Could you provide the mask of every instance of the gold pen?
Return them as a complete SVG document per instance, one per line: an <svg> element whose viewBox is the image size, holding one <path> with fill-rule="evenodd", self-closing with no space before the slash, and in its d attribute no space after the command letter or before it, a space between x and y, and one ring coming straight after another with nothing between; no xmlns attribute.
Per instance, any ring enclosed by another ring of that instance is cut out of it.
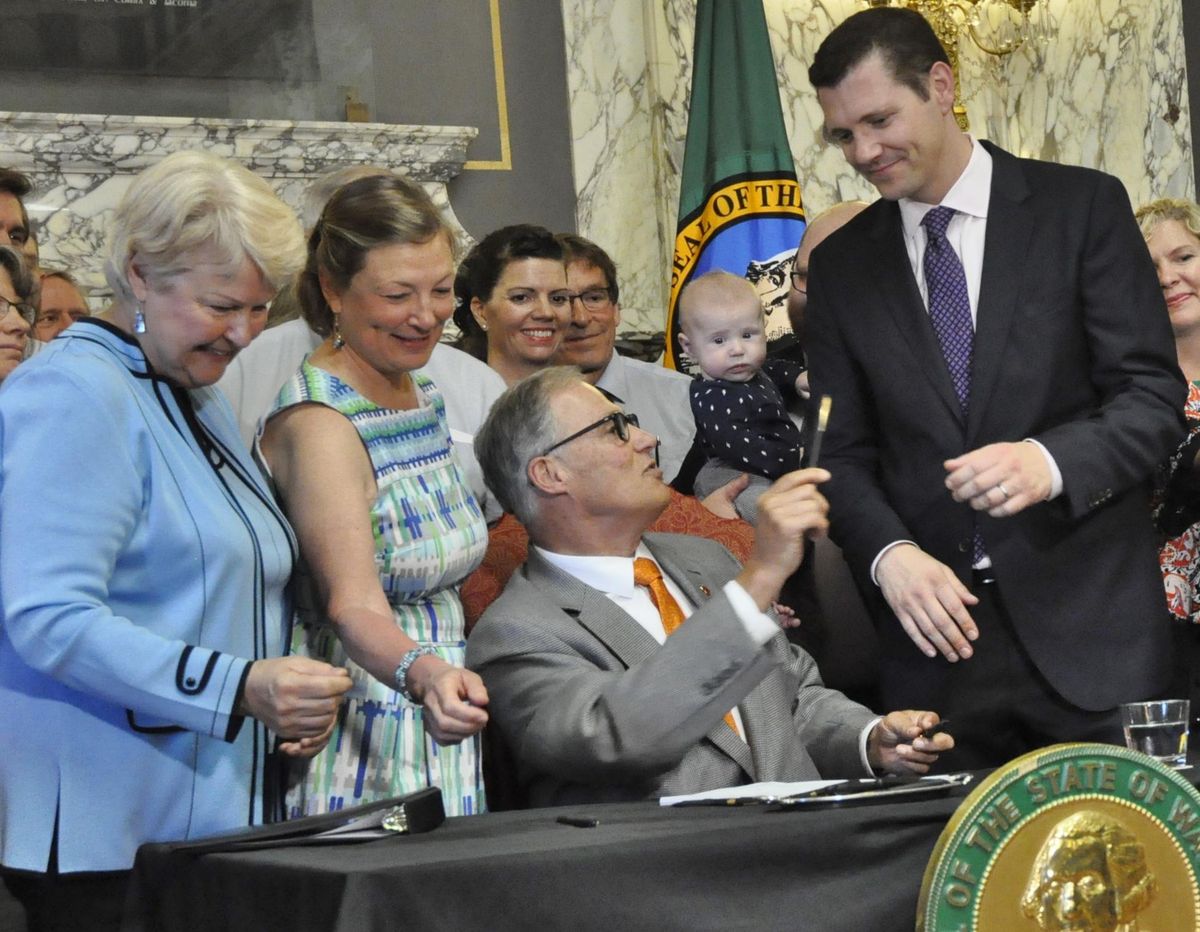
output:
<svg viewBox="0 0 1200 932"><path fill-rule="evenodd" d="M820 400L818 410L817 425L811 448L808 465L815 468L819 465L819 456L823 437L827 428L832 406L831 396L823 395Z"/></svg>

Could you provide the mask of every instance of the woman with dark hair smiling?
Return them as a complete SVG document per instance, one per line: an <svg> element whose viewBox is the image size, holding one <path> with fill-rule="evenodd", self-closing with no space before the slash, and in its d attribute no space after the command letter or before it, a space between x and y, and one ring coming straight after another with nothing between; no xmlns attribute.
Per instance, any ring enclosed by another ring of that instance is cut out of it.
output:
<svg viewBox="0 0 1200 932"><path fill-rule="evenodd" d="M551 232L539 226L523 224L502 228L488 235L471 250L459 269L454 285L457 307L453 317L462 334L458 347L485 361L510 385L548 365L560 344L571 314L563 247Z"/></svg>

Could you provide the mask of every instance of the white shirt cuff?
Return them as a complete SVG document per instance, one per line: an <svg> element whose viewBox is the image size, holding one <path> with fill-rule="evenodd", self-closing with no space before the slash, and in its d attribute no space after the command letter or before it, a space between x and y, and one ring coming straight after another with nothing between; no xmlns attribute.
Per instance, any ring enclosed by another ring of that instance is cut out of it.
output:
<svg viewBox="0 0 1200 932"><path fill-rule="evenodd" d="M870 568L870 578L877 587L879 584L876 576L877 566L884 555L897 546L903 544L910 544L917 546L914 541L906 540L897 540L884 547L877 555L872 562Z"/></svg>
<svg viewBox="0 0 1200 932"><path fill-rule="evenodd" d="M1047 449L1041 442L1031 438L1025 438L1023 442L1027 442L1036 446L1042 453L1046 461L1051 477L1051 490L1046 500L1052 500L1061 494L1063 490L1063 481L1061 473L1054 459ZM910 543L915 545L915 541L903 540L897 540L884 547L876 556L870 565L870 577L875 586L879 585L876 575L878 565L883 556L896 546Z"/></svg>
<svg viewBox="0 0 1200 932"><path fill-rule="evenodd" d="M748 636L759 646L764 645L782 630L780 625L764 613L760 612L754 600L734 579L725 584L723 590L739 620L742 624Z"/></svg>
<svg viewBox="0 0 1200 932"><path fill-rule="evenodd" d="M749 637L760 646L766 643L781 631L780 626L765 614L759 611L754 601L736 581L731 580L722 588L725 594ZM878 716L866 724L859 735L860 758L865 774L873 774L873 769L869 763L868 748L869 736L876 725L882 720L882 716Z"/></svg>
<svg viewBox="0 0 1200 932"><path fill-rule="evenodd" d="M869 774L875 774L869 760L868 749L869 737L872 731L878 723L882 720L882 716L878 716L872 720L865 726L860 734L859 744L860 756L865 772Z"/></svg>
<svg viewBox="0 0 1200 932"><path fill-rule="evenodd" d="M1054 459L1046 447L1040 442L1032 438L1025 438L1024 441L1035 445L1043 454L1047 463L1051 476L1051 489L1046 501L1051 500L1059 496L1063 490L1063 479L1060 471Z"/></svg>

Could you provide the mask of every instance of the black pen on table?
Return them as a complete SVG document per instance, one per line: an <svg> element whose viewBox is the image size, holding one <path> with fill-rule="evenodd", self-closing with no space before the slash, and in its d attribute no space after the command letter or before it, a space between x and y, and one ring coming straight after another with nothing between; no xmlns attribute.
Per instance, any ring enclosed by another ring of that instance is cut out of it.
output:
<svg viewBox="0 0 1200 932"><path fill-rule="evenodd" d="M597 827L600 823L598 819L589 817L577 817L564 815L556 818L556 822L563 825L581 828L592 828Z"/></svg>

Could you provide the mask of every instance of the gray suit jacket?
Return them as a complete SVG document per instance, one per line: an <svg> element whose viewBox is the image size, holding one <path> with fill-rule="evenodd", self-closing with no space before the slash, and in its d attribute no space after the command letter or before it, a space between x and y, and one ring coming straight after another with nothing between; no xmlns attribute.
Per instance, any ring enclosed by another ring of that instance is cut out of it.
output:
<svg viewBox="0 0 1200 932"><path fill-rule="evenodd" d="M813 659L780 635L761 648L749 638L721 589L741 568L725 548L709 540L673 534L647 534L644 540L655 558L698 608L663 646L601 592L550 565L531 549L529 560L484 615L467 642L467 665L481 674L489 692L492 723L514 763L521 788L531 805L643 799L765 780L791 780L862 775L858 736L875 713L822 685ZM721 720L737 704L748 738L742 741Z"/></svg>

